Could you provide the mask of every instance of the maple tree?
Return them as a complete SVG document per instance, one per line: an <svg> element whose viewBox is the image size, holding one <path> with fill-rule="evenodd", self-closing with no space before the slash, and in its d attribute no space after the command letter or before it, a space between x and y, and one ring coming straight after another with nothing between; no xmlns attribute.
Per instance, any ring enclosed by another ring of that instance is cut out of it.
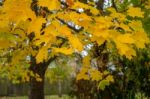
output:
<svg viewBox="0 0 150 99"><path fill-rule="evenodd" d="M130 6L129 5L128 10L121 13L117 12L114 8L110 8L106 9L106 14L97 7L95 7L96 3L92 1L68 0L65 1L61 0L5 0L0 8L0 54L2 58L0 59L1 63L0 70L4 77L6 76L10 79L16 79L13 81L17 82L21 81L23 82L30 81L31 90L30 95L30 99L44 99L44 93L43 89L44 83L44 76L49 64L58 57L62 55L71 55L75 53L79 54L83 51L87 49L84 47L89 44L94 45L96 44L100 46L106 43L106 49L110 52L117 49L119 56L124 56L130 60L136 56L136 48L138 49L145 48L145 44L149 44L149 39L146 33L143 28L142 23L140 19L144 17L144 13L141 8ZM113 77L107 70L103 72L97 70L91 67L91 58L90 54L83 58L83 66L80 72L77 76L77 80L94 80L98 82L99 89L104 89L106 85L109 85L109 83L114 81ZM104 80L103 77L107 75L108 75Z"/></svg>

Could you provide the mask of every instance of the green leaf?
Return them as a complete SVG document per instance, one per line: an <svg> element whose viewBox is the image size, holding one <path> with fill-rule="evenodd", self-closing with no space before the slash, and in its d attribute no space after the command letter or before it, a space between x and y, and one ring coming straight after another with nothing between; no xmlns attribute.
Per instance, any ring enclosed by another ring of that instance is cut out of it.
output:
<svg viewBox="0 0 150 99"><path fill-rule="evenodd" d="M98 86L99 89L104 90L106 86L110 85L109 84L109 81L107 80L104 80L100 81L100 82Z"/></svg>

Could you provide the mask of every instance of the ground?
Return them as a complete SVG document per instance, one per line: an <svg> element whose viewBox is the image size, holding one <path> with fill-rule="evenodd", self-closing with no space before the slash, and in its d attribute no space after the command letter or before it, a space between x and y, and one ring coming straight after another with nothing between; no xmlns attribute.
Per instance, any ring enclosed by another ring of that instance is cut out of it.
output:
<svg viewBox="0 0 150 99"><path fill-rule="evenodd" d="M50 95L52 96L46 96L46 98L44 99L73 99L68 96L66 96L64 95L63 97L59 98L59 97L55 95ZM0 99L28 99L28 97L27 96L24 96L20 97L0 97Z"/></svg>

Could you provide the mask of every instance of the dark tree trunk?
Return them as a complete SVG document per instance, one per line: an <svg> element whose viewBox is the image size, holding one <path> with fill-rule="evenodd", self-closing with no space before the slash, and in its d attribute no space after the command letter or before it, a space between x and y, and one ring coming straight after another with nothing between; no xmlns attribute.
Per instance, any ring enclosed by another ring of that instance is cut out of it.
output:
<svg viewBox="0 0 150 99"><path fill-rule="evenodd" d="M44 80L45 76L45 72L48 66L46 65L48 64L42 63L38 64L34 64L33 67L31 64L30 70L35 74L37 74L41 77L39 78L43 80L39 81L38 82L37 77L30 77L30 90L29 99L44 99L44 82L45 78Z"/></svg>
<svg viewBox="0 0 150 99"><path fill-rule="evenodd" d="M44 75L42 75L41 79L42 77L42 81L38 81L34 78L32 77L30 81L30 92L29 99L44 99Z"/></svg>
<svg viewBox="0 0 150 99"><path fill-rule="evenodd" d="M41 62L43 63L36 64L35 57L32 57L31 59L31 63L30 70L35 74L37 74L41 77L39 78L43 80L39 81L36 79L38 77L32 77L31 75L30 80L30 85L29 83L30 87L29 99L44 99L44 82L45 78L44 80L45 76L45 73L48 67L49 63L50 63L56 58L54 57L50 59L46 62Z"/></svg>

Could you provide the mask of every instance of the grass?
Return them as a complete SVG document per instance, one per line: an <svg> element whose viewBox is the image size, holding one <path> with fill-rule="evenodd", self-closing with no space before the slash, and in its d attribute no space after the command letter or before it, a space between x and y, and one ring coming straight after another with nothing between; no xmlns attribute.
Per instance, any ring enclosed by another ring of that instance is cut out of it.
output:
<svg viewBox="0 0 150 99"><path fill-rule="evenodd" d="M45 96L45 99L73 99L68 96L64 95L61 97L61 98L56 95L52 95L48 96ZM25 96L18 97L20 96L16 97L0 97L0 99L29 99L27 98L29 97Z"/></svg>

